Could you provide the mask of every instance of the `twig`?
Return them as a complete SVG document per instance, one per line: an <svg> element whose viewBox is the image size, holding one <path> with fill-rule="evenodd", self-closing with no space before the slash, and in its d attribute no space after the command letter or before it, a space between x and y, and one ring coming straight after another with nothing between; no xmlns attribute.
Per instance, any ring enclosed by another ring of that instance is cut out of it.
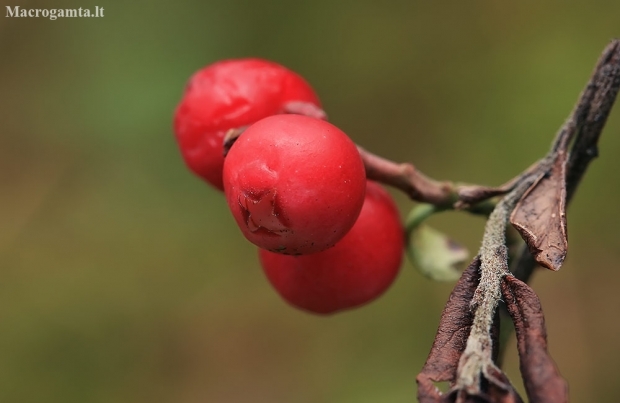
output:
<svg viewBox="0 0 620 403"><path fill-rule="evenodd" d="M620 40L613 41L605 48L596 66L571 115L560 132L568 131L577 135L571 151L567 165L567 203L571 201L579 184L589 165L598 154L598 149L597 145L600 135L612 108L620 88ZM524 250L516 260L512 270L516 277L527 283L530 279L536 266L535 260L525 247Z"/></svg>
<svg viewBox="0 0 620 403"><path fill-rule="evenodd" d="M450 209L466 210L471 213L488 215L495 204L487 202L493 197L506 194L512 190L529 175L540 170L540 162L536 163L519 175L499 187L490 187L478 185L462 184L457 184L447 181L440 182L430 178L419 171L410 163L397 163L373 154L358 145L359 151L365 166L367 178L396 188L404 192L413 200L434 205L438 211Z"/></svg>
<svg viewBox="0 0 620 403"><path fill-rule="evenodd" d="M570 200L578 186L589 164L598 154L598 140L615 101L620 88L620 40L613 40L606 48L596 68L588 87L592 87L592 94L589 105L584 112L585 118L572 149L568 164L567 189L567 199Z"/></svg>
<svg viewBox="0 0 620 403"><path fill-rule="evenodd" d="M480 252L480 282L472 300L472 309L474 313L473 325L458 366L456 387L473 394L480 390L481 376L492 379L496 368L492 358L492 344L491 329L501 294L501 279L509 274L506 241L506 224L511 213L523 195L541 176L547 174L556 158L565 151L573 137L577 137L568 161L567 190L568 198L573 195L589 163L596 155L596 144L620 87L620 41L615 40L606 48L575 108L558 133L547 156L534 167L519 177L513 188L496 207L488 220ZM534 267L534 260L529 251L525 250L517 263L515 274L526 282L531 275Z"/></svg>
<svg viewBox="0 0 620 403"><path fill-rule="evenodd" d="M358 149L366 170L366 174L369 179L378 181L401 190L414 200L432 204L438 207L447 207L453 205L457 200L454 185L449 182L439 182L429 178L416 169L411 163L397 163L378 156L358 146Z"/></svg>
<svg viewBox="0 0 620 403"><path fill-rule="evenodd" d="M523 178L514 189L499 202L487 221L481 248L479 254L481 263L480 270L480 282L471 301L471 309L475 312L470 334L467 340L467 345L460 359L457 375L456 387L472 394L478 393L482 374L489 380L499 371L488 371L495 368L492 356L492 339L491 330L497 306L501 297L501 281L504 276L511 275L508 269L508 257L506 243L506 225L511 212L523 195L538 178L537 173L532 173Z"/></svg>

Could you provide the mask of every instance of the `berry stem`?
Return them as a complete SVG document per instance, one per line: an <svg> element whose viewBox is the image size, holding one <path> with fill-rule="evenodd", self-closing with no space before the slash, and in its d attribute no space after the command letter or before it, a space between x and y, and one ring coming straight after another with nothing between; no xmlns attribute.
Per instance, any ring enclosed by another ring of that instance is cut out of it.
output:
<svg viewBox="0 0 620 403"><path fill-rule="evenodd" d="M389 185L401 190L405 193L412 199L416 201L432 204L439 207L451 206L456 200L455 186L449 182L439 182L430 178L423 174L410 163L397 163L374 154L359 146L358 149L365 166L367 178L373 180Z"/></svg>

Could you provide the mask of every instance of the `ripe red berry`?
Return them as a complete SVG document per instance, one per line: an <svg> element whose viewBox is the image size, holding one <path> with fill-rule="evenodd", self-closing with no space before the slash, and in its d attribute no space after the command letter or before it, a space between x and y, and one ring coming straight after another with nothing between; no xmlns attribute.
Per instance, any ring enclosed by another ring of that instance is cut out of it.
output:
<svg viewBox="0 0 620 403"><path fill-rule="evenodd" d="M174 121L174 131L184 159L188 167L195 173L217 188L223 190L222 178L223 154L222 139L228 130L250 125L267 116L283 113L305 113L320 117L323 114L318 97L308 83L297 74L278 64L259 59L236 59L217 62L204 68L193 75L187 86L182 99L176 110Z"/></svg>
<svg viewBox="0 0 620 403"><path fill-rule="evenodd" d="M317 252L331 247L346 234L355 222L363 205L366 183L364 166L356 146L342 131L328 122L300 115L276 115L261 120L248 128L233 145L225 161L223 174L226 199L236 221L246 238L262 248L285 254L305 254Z"/></svg>
<svg viewBox="0 0 620 403"><path fill-rule="evenodd" d="M296 307L316 313L327 314L365 304L382 294L391 284L397 275L402 261L404 238L398 211L390 195L380 185L368 181L365 201L361 212L355 224L348 234L333 247L322 252L303 256L286 256L259 249L259 257L264 271L270 282L284 299Z"/></svg>

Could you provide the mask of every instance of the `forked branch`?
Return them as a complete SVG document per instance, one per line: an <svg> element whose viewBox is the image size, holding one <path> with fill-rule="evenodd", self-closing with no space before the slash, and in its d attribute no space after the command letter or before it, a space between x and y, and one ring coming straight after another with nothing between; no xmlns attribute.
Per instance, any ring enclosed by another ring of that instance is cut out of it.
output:
<svg viewBox="0 0 620 403"><path fill-rule="evenodd" d="M531 403L551 402L564 403L568 398L566 386L547 351L544 317L537 296L527 284L520 281L508 270L508 259L506 243L506 224L509 219L525 240L528 247L517 261L514 272L517 277L528 281L536 262L552 270L559 270L566 254L566 227L565 210L567 202L573 195L588 165L597 154L597 142L620 88L620 41L616 40L606 47L587 86L582 93L573 111L559 131L547 156L525 172L501 188L486 188L485 195L509 191L489 217L479 255L467 272L470 290L474 280L477 284L469 300L463 297L462 285L457 285L445 310L462 310L465 303L470 305L471 313L466 322L459 325L470 330L465 338L462 331L452 335L461 339L451 344L458 347L449 357L438 355L434 346L418 379L419 389L418 396L421 402L517 402L521 400L496 364L494 356L497 322L496 312L499 301L503 298L516 328L522 375ZM442 340L457 318L446 317L445 311L435 341ZM445 395L432 386L432 381L448 380L453 388ZM472 280L472 269L479 267L478 278ZM570 155L567 147L575 140ZM461 307L453 306L457 300ZM454 355L459 357L457 366Z"/></svg>

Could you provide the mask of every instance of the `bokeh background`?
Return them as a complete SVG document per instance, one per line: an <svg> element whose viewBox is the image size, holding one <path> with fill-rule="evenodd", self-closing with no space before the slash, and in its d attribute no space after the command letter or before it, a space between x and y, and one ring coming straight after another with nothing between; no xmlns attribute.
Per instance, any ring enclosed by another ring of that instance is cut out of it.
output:
<svg viewBox="0 0 620 403"><path fill-rule="evenodd" d="M0 0L0 393L0 402L94 403L193 402L414 402L416 390L414 379L428 354L443 305L453 285L428 281L405 262L397 282L383 297L366 307L328 317L313 316L287 306L268 285L257 262L255 248L244 240L220 195L185 169L171 132L171 118L188 76L201 67L222 58L257 56L280 62L304 75L317 89L331 120L360 144L391 159L412 162L435 178L500 185L543 155L577 98L605 44L620 33L620 2L600 1L497 2L347 1L316 0L311 2L231 0L158 1L64 0L42 1ZM616 105L600 142L600 158L593 163L569 211L570 256L560 273L538 272L533 282L546 310L550 349L569 384L574 402L616 402L620 354L619 231L620 107ZM30 8L105 7L105 18L91 19L6 18L6 5ZM482 219L448 212L431 222L476 251L482 232ZM513 342L508 359L508 374L519 385L518 364ZM413 203L393 191L404 216Z"/></svg>

